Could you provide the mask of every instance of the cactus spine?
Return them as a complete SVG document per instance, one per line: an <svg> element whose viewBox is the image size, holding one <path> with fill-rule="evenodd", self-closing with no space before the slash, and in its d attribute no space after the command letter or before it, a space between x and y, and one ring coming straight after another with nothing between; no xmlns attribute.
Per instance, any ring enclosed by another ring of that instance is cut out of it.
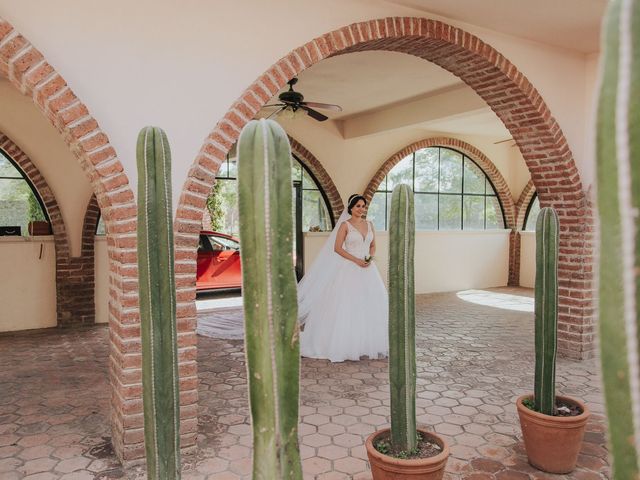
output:
<svg viewBox="0 0 640 480"><path fill-rule="evenodd" d="M638 312L640 296L638 280L640 241L638 234L638 210L640 206L640 110L639 106L640 90L640 5L638 1L615 0L609 4L603 40L604 59L598 108L597 151L597 164L598 206L600 219L599 318L602 371L609 426L609 439L613 456L613 474L615 480L640 479L640 325Z"/></svg>
<svg viewBox="0 0 640 480"><path fill-rule="evenodd" d="M415 400L416 396L415 318L414 266L415 224L413 191L406 185L402 184L395 187L392 194L389 231L389 365L391 404L391 441L394 446L404 451L413 451L417 445L416 414Z"/></svg>
<svg viewBox="0 0 640 480"><path fill-rule="evenodd" d="M299 387L299 333L297 319L297 297L292 255L293 233L291 159L290 146L285 132L276 122L263 120L249 122L242 131L239 141L238 185L240 221L241 256L243 272L243 294L245 325L245 348L248 366L248 379L253 428L253 476L255 480L302 479L302 473L297 434Z"/></svg>
<svg viewBox="0 0 640 480"><path fill-rule="evenodd" d="M138 218L137 227L139 294L141 322L144 426L148 478L152 480L180 479L179 412L179 387L178 380L176 318L171 181L171 159L167 137L161 129L147 126L139 134L137 144L138 190Z"/></svg>
<svg viewBox="0 0 640 480"><path fill-rule="evenodd" d="M558 234L559 224L556 212L551 208L542 208L539 214L536 225L536 266L535 289L535 373L534 394L535 410L547 415L554 415L555 405L555 378L557 346L558 279L557 281L559 238Z"/></svg>

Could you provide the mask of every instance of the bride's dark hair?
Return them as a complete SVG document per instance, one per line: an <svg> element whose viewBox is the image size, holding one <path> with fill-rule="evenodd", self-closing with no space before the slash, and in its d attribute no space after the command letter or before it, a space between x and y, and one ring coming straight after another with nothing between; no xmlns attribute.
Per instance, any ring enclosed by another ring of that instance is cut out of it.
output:
<svg viewBox="0 0 640 480"><path fill-rule="evenodd" d="M363 196L359 194L354 194L349 197L347 206L347 210L350 215L352 212L352 208L356 205L359 200L361 200L364 202L365 206L367 205L367 201L364 196Z"/></svg>

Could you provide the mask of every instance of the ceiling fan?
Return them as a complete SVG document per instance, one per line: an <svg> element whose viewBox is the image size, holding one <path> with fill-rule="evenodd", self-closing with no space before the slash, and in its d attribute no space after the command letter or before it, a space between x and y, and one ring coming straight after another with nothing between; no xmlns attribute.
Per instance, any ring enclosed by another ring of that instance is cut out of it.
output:
<svg viewBox="0 0 640 480"><path fill-rule="evenodd" d="M267 117L268 118L285 111L289 111L294 114L299 110L303 110L311 117L316 120L321 122L327 120L327 116L315 110L314 108L323 109L339 112L343 109L338 105L304 101L304 96L300 93L293 90L293 87L299 80L295 77L287 82L289 86L289 90L280 94L278 98L281 103L266 105L263 107L278 107L278 109Z"/></svg>

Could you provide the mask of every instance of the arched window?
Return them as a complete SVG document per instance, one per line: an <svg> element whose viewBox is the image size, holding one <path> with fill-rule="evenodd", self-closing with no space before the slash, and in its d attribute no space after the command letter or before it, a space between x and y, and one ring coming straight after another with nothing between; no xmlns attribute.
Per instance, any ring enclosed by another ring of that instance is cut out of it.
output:
<svg viewBox="0 0 640 480"><path fill-rule="evenodd" d="M28 236L28 224L32 221L50 221L41 198L32 184L23 172L5 152L0 149L0 227L20 227L20 235Z"/></svg>
<svg viewBox="0 0 640 480"><path fill-rule="evenodd" d="M95 235L99 236L103 236L106 235L106 228L101 214L99 214L98 221L96 225L96 230Z"/></svg>
<svg viewBox="0 0 640 480"><path fill-rule="evenodd" d="M320 188L317 181L312 174L297 157L294 153L292 159L292 177L294 182L300 182L302 193L302 231L328 231L332 229L332 222L328 207L329 203L324 192ZM237 202L237 160L232 151L221 166L216 177L216 186L214 186L214 194L219 195L220 199L219 207L224 216L223 225L220 231L237 237L239 230L239 218Z"/></svg>
<svg viewBox="0 0 640 480"><path fill-rule="evenodd" d="M528 206L524 221L523 229L527 231L535 231L536 227L537 218L540 211L540 205L538 197L536 192L532 197L530 202Z"/></svg>
<svg viewBox="0 0 640 480"><path fill-rule="evenodd" d="M505 224L502 207L494 187L489 179L475 162L459 151L445 147L429 147L418 150L407 156L394 166L384 178L373 197L367 214L378 230L386 230L393 188L400 183L405 183L412 187L415 194L415 217L417 230L470 230L503 229Z"/></svg>

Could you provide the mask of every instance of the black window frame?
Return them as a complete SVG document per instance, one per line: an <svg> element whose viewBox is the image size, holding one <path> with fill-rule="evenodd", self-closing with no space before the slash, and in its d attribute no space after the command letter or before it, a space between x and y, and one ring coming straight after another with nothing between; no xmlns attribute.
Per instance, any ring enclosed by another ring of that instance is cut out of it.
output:
<svg viewBox="0 0 640 480"><path fill-rule="evenodd" d="M522 231L535 231L535 227L533 230L526 230L526 228L531 210L536 200L538 200L539 201L537 192L534 192L530 201L527 207L524 218L521 228L522 228Z"/></svg>
<svg viewBox="0 0 640 480"><path fill-rule="evenodd" d="M388 175L393 169L397 165L408 157L412 156L412 189L415 195L437 195L437 224L438 228L435 230L419 230L423 231L487 231L487 225L486 211L487 203L487 197L496 199L500 207L503 229L505 229L507 224L503 205L496 188L491 179L480 165L465 153L453 148L447 146L433 145L433 146L421 148L402 158L384 177L374 195L380 193L384 194L384 230L388 231L388 215L389 203L388 194L393 192L387 189L388 181ZM416 153L424 150L438 148L438 192L422 191L416 193L415 188L416 181L415 168ZM441 152L443 149L452 151L462 156L461 175L461 185L460 192L440 192L440 185L441 161ZM461 196L460 229L450 229L442 230L440 227L440 195L449 196ZM483 197L485 206L484 209L483 229L464 229L464 199L466 197ZM483 174L485 181L484 193L464 193L465 159L473 163ZM491 187L493 194L487 194L487 181ZM386 188L382 190L379 188L382 184Z"/></svg>
<svg viewBox="0 0 640 480"><path fill-rule="evenodd" d="M23 180L27 183L38 203L44 216L46 221L51 225L50 217L47 210L44 202L40 195L38 190L36 187L26 174L19 164L4 149L0 147L0 153L4 158L8 160L11 165L16 169L21 176L19 177L10 177L0 176L0 180Z"/></svg>

